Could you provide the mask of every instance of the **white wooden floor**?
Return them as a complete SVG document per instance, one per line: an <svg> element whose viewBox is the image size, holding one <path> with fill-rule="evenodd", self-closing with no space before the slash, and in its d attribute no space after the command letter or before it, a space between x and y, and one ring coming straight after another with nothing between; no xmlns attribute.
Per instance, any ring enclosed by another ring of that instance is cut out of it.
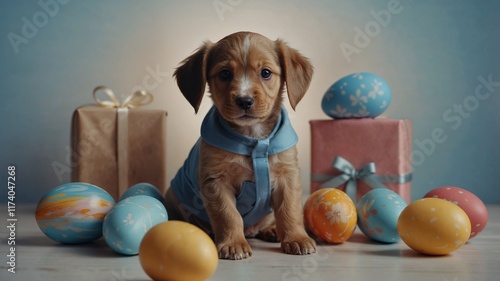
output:
<svg viewBox="0 0 500 281"><path fill-rule="evenodd" d="M432 257L421 255L411 250L402 242L390 245L378 244L370 241L357 231L349 241L340 245L320 245L317 254L309 256L291 256L280 253L279 244L271 244L256 240L250 242L253 248L253 257L243 261L220 261L216 274L209 280L250 280L254 281L275 280L297 281L302 280L385 280L405 280L448 281L483 280L500 281L500 205L488 206L490 220L486 230L463 247L450 255L441 257ZM0 230L0 281L15 280L29 281L34 280L62 280L66 281L91 280L123 281L128 280L150 280L141 267L137 256L128 257L120 256L107 247L102 239L89 244L74 246L60 245L45 237L36 224L34 217L34 207L17 207L17 218L15 234L16 262L15 275L8 271L7 257L9 253L8 238L10 234L6 215L8 207L0 205Z"/></svg>

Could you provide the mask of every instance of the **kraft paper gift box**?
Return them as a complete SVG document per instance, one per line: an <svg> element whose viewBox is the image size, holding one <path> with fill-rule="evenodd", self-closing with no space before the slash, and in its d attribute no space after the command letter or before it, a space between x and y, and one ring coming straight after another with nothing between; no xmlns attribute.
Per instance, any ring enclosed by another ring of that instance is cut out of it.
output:
<svg viewBox="0 0 500 281"><path fill-rule="evenodd" d="M385 118L367 119L320 120L310 120L311 136L311 193L322 187L334 187L344 190L349 194L356 193L354 200L358 200L367 192L373 188L385 187L397 192L406 202L411 203L411 186L412 166L411 161L412 139L412 124L410 120L400 120Z"/></svg>
<svg viewBox="0 0 500 281"><path fill-rule="evenodd" d="M163 195L166 189L166 111L160 110L133 108L147 104L140 98L129 96L123 103L119 103L109 89L99 86L94 92L94 96L99 106L86 106L76 109L73 115L71 138L72 154L72 181L85 182L99 186L109 192L116 200L131 186L137 183L146 182L156 186ZM101 101L96 96L97 91L105 91L112 101ZM149 94L142 91L142 95ZM152 96L146 96L151 99L152 102Z"/></svg>

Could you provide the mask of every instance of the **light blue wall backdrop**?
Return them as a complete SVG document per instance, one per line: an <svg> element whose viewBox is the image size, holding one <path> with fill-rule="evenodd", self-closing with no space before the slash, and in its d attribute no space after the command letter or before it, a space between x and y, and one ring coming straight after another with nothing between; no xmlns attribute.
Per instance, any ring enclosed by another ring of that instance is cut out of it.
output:
<svg viewBox="0 0 500 281"><path fill-rule="evenodd" d="M16 164L16 200L20 203L35 203L48 189L69 181L69 172L55 172L52 166L55 162L67 166L71 118L75 107L92 102L91 91L97 85L108 85L119 93L128 93L142 87L151 91L157 99L149 108L163 108L169 112L167 133L168 179L172 177L197 137L199 122L211 103L205 98L199 116L194 116L192 110L177 89L171 77L174 67L204 40L215 41L234 31L249 30L259 32L273 39L280 36L311 59L316 71L310 90L291 118L301 137L299 148L304 188L308 188L310 160L309 119L327 119L320 109L320 100L325 90L338 78L357 71L369 71L379 74L389 82L393 92L393 101L385 115L394 118L411 118L414 123L414 168L413 199L418 198L432 188L444 185L460 186L471 190L487 203L500 203L500 29L500 2L495 0L419 1L401 0L367 1L342 1L338 0L292 1L209 0L203 1L92 1L43 0L38 1L3 1L0 13L0 147L1 203L7 200L7 165ZM431 140L436 129L446 136L436 141Z"/></svg>

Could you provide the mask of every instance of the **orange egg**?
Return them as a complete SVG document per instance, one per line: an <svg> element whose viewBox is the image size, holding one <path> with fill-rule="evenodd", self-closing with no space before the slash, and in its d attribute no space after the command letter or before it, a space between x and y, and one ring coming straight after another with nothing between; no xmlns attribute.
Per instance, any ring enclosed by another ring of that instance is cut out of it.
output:
<svg viewBox="0 0 500 281"><path fill-rule="evenodd" d="M458 206L446 200L435 198L425 198L416 201L407 206L402 212L398 220L398 231L403 241L411 248L421 253L429 255L446 255L456 250L465 244L469 238L471 230L471 226L470 221L466 213Z"/></svg>
<svg viewBox="0 0 500 281"><path fill-rule="evenodd" d="M348 195L339 189L331 188L323 188L313 193L306 202L304 207L305 223L309 230L317 237L329 243L342 243L351 237L356 227L357 221L357 215L355 205Z"/></svg>
<svg viewBox="0 0 500 281"><path fill-rule="evenodd" d="M175 281L176 280L189 280L198 281L205 280L211 276L216 270L218 263L218 253L215 245L211 238L203 231L194 225L180 221L168 221L156 225L147 232L141 242L139 250L139 257L141 265L146 273L154 280L158 281L163 280Z"/></svg>

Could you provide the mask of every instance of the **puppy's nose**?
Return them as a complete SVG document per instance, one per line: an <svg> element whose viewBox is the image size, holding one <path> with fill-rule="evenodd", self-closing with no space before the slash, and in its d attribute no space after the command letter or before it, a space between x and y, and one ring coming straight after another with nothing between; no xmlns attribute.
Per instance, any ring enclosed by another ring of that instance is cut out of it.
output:
<svg viewBox="0 0 500 281"><path fill-rule="evenodd" d="M237 105L241 108L241 109L246 110L250 109L254 103L254 99L251 97L238 97L236 100Z"/></svg>

